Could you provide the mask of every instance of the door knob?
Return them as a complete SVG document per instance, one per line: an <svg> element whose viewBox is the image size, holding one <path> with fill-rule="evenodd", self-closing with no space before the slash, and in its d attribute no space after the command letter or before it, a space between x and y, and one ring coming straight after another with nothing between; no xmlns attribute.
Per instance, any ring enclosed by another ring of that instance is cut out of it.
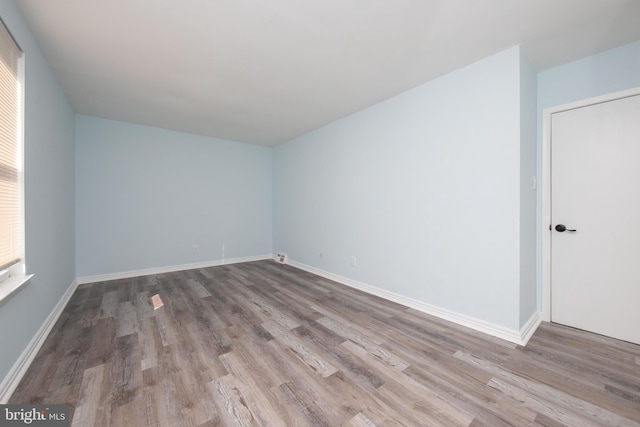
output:
<svg viewBox="0 0 640 427"><path fill-rule="evenodd" d="M559 232L569 231L570 232L574 232L577 230L573 229L568 229L565 225L561 224L559 224L555 226L555 230Z"/></svg>

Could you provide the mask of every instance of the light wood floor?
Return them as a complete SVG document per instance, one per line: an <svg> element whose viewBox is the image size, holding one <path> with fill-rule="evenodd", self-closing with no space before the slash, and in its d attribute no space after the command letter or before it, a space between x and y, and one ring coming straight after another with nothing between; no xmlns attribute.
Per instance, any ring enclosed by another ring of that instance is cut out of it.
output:
<svg viewBox="0 0 640 427"><path fill-rule="evenodd" d="M272 261L239 264L79 286L12 398L10 403L70 403L74 426L311 426L418 426L525 426L640 425L640 346L552 324L542 324L525 349ZM158 293L165 306L154 311L149 298Z"/></svg>

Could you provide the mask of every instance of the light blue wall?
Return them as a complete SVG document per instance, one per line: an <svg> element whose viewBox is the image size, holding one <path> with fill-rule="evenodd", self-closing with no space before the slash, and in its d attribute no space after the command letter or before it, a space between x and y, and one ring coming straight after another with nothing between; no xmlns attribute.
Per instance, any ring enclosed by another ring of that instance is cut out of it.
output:
<svg viewBox="0 0 640 427"><path fill-rule="evenodd" d="M79 115L76 119L77 157L77 273L79 277L221 260L224 243L225 259L272 254L272 150L269 148ZM199 246L199 253L191 252L194 245Z"/></svg>
<svg viewBox="0 0 640 427"><path fill-rule="evenodd" d="M536 230L537 222L536 191L533 187L533 180L537 170L536 119L537 95L537 72L522 50L521 52L520 61L520 216L520 327L524 325L538 309L537 269L537 235Z"/></svg>
<svg viewBox="0 0 640 427"><path fill-rule="evenodd" d="M434 305L516 330L520 328L520 221L521 217L520 126L520 48L516 47L480 61L277 147L274 156L274 249L286 252L293 260ZM350 266L351 255L357 257L357 267Z"/></svg>
<svg viewBox="0 0 640 427"><path fill-rule="evenodd" d="M13 1L1 1L0 14L25 53L25 164L26 256L27 272L35 275L28 285L0 306L0 381L4 378L75 278L75 235L74 114L60 87L56 81Z"/></svg>
<svg viewBox="0 0 640 427"><path fill-rule="evenodd" d="M542 115L544 109L640 86L640 41L632 43L538 73L538 176L541 176L542 156ZM538 248L541 244L540 237L542 232L547 232L546 225L539 222L538 233ZM541 306L542 277L538 277L538 306ZM542 197L539 187L538 196L539 218L541 218ZM541 259L538 257L538 271L541 271Z"/></svg>
<svg viewBox="0 0 640 427"><path fill-rule="evenodd" d="M609 93L640 86L640 40L614 49L541 72L538 76L538 106L539 110Z"/></svg>

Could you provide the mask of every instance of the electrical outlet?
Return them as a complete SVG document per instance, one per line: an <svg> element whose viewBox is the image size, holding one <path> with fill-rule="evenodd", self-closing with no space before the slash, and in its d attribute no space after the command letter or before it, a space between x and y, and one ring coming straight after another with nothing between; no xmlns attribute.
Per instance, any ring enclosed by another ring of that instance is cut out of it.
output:
<svg viewBox="0 0 640 427"><path fill-rule="evenodd" d="M356 267L357 265L357 258L355 256L351 256L351 265L352 267Z"/></svg>

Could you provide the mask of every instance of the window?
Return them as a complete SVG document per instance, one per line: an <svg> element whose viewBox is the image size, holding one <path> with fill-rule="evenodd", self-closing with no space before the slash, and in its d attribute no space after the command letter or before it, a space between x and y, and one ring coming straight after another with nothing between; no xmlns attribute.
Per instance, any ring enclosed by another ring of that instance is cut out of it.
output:
<svg viewBox="0 0 640 427"><path fill-rule="evenodd" d="M21 66L22 52L0 18L0 208L0 301L21 286L27 279L24 275L24 233L23 172L23 148L22 125L23 112Z"/></svg>

